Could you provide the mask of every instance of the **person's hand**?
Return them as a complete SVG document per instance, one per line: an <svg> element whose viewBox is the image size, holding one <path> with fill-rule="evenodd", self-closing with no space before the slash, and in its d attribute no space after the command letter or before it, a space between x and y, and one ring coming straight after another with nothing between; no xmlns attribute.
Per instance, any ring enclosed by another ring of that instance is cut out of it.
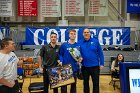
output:
<svg viewBox="0 0 140 93"><path fill-rule="evenodd" d="M62 62L60 62L59 61L58 66L62 66Z"/></svg>
<svg viewBox="0 0 140 93"><path fill-rule="evenodd" d="M15 81L10 81L8 87L12 88L15 84Z"/></svg>
<svg viewBox="0 0 140 93"><path fill-rule="evenodd" d="M78 63L81 63L83 59L81 56L78 60Z"/></svg>
<svg viewBox="0 0 140 93"><path fill-rule="evenodd" d="M58 64L58 66L62 66L62 62L59 61L61 60L57 60Z"/></svg>
<svg viewBox="0 0 140 93"><path fill-rule="evenodd" d="M41 67L39 67L40 71L40 73L43 73L43 68Z"/></svg>
<svg viewBox="0 0 140 93"><path fill-rule="evenodd" d="M111 71L115 71L115 69L111 69Z"/></svg>
<svg viewBox="0 0 140 93"><path fill-rule="evenodd" d="M100 69L103 69L104 67L105 66L100 66Z"/></svg>
<svg viewBox="0 0 140 93"><path fill-rule="evenodd" d="M115 67L115 70L119 71L119 67Z"/></svg>

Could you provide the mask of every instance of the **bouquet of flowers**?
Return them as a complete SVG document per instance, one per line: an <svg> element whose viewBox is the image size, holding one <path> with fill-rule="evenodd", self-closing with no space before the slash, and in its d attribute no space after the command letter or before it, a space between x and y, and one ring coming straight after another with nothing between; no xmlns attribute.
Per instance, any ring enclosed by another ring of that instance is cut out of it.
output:
<svg viewBox="0 0 140 93"><path fill-rule="evenodd" d="M80 52L78 48L77 47L75 48L69 48L69 52L74 59L78 62L82 57Z"/></svg>
<svg viewBox="0 0 140 93"><path fill-rule="evenodd" d="M78 63L79 68L78 71L77 75L78 79L82 80L83 78L82 71L81 73L82 63L81 65L82 58L81 54L79 50L79 47L75 47L77 48L69 48L69 51L71 55Z"/></svg>

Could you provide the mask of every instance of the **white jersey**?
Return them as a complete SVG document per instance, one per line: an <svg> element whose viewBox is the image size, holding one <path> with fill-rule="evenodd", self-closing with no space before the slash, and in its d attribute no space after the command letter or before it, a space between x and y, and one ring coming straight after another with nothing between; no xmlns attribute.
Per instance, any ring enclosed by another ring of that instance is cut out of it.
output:
<svg viewBox="0 0 140 93"><path fill-rule="evenodd" d="M0 53L0 78L3 78L9 81L12 81L17 79L17 63L19 60L15 54L14 52L9 52L11 53L7 54Z"/></svg>

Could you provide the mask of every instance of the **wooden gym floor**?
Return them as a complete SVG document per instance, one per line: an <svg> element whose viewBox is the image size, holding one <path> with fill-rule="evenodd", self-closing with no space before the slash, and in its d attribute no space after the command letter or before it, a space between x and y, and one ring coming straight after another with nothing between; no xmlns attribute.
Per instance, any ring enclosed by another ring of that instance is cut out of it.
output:
<svg viewBox="0 0 140 93"><path fill-rule="evenodd" d="M111 79L110 75L100 75L100 93L120 93L120 87L119 89L117 85L116 88L114 91L112 84L110 86L109 83ZM28 87L30 83L30 77L26 77L24 80L23 88L22 89L23 93L30 93L28 91ZM83 93L83 81L82 80L78 80L77 83L77 93ZM31 82L37 82L42 81L42 77L38 78L36 77L32 77L31 80ZM90 79L90 93L92 93L92 84ZM68 93L70 93L70 87L68 84ZM48 91L50 92L48 93L53 93L52 89ZM60 91L60 87L59 89L59 93L62 93Z"/></svg>

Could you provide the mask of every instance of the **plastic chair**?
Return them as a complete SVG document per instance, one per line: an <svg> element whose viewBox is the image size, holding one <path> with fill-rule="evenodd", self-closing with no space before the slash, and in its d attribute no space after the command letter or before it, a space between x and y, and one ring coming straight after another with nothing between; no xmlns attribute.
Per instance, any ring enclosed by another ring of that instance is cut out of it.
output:
<svg viewBox="0 0 140 93"><path fill-rule="evenodd" d="M43 92L44 90L44 83L42 82L32 82L34 83L30 83L29 88L28 86L29 93L34 93L32 92L38 91Z"/></svg>
<svg viewBox="0 0 140 93"><path fill-rule="evenodd" d="M116 84L116 82L120 82L120 80L118 72L117 71L115 72L111 72L111 80L109 84L109 86L112 82L113 86L114 90L115 90Z"/></svg>
<svg viewBox="0 0 140 93"><path fill-rule="evenodd" d="M119 72L117 71L113 72L111 71L111 82L110 80L109 85L112 84L115 91L116 83L116 82L120 82L119 76ZM116 57L111 57L111 61L110 68L111 69L111 65L114 59L115 61Z"/></svg>
<svg viewBox="0 0 140 93"><path fill-rule="evenodd" d="M31 80L32 76L37 75L39 78L41 74L39 68L34 70L33 69L32 74L30 78L30 84L28 88L29 93L35 93L36 90L37 92L38 93L43 93L44 91L44 83L42 82L31 82ZM41 92L38 92L39 91Z"/></svg>

